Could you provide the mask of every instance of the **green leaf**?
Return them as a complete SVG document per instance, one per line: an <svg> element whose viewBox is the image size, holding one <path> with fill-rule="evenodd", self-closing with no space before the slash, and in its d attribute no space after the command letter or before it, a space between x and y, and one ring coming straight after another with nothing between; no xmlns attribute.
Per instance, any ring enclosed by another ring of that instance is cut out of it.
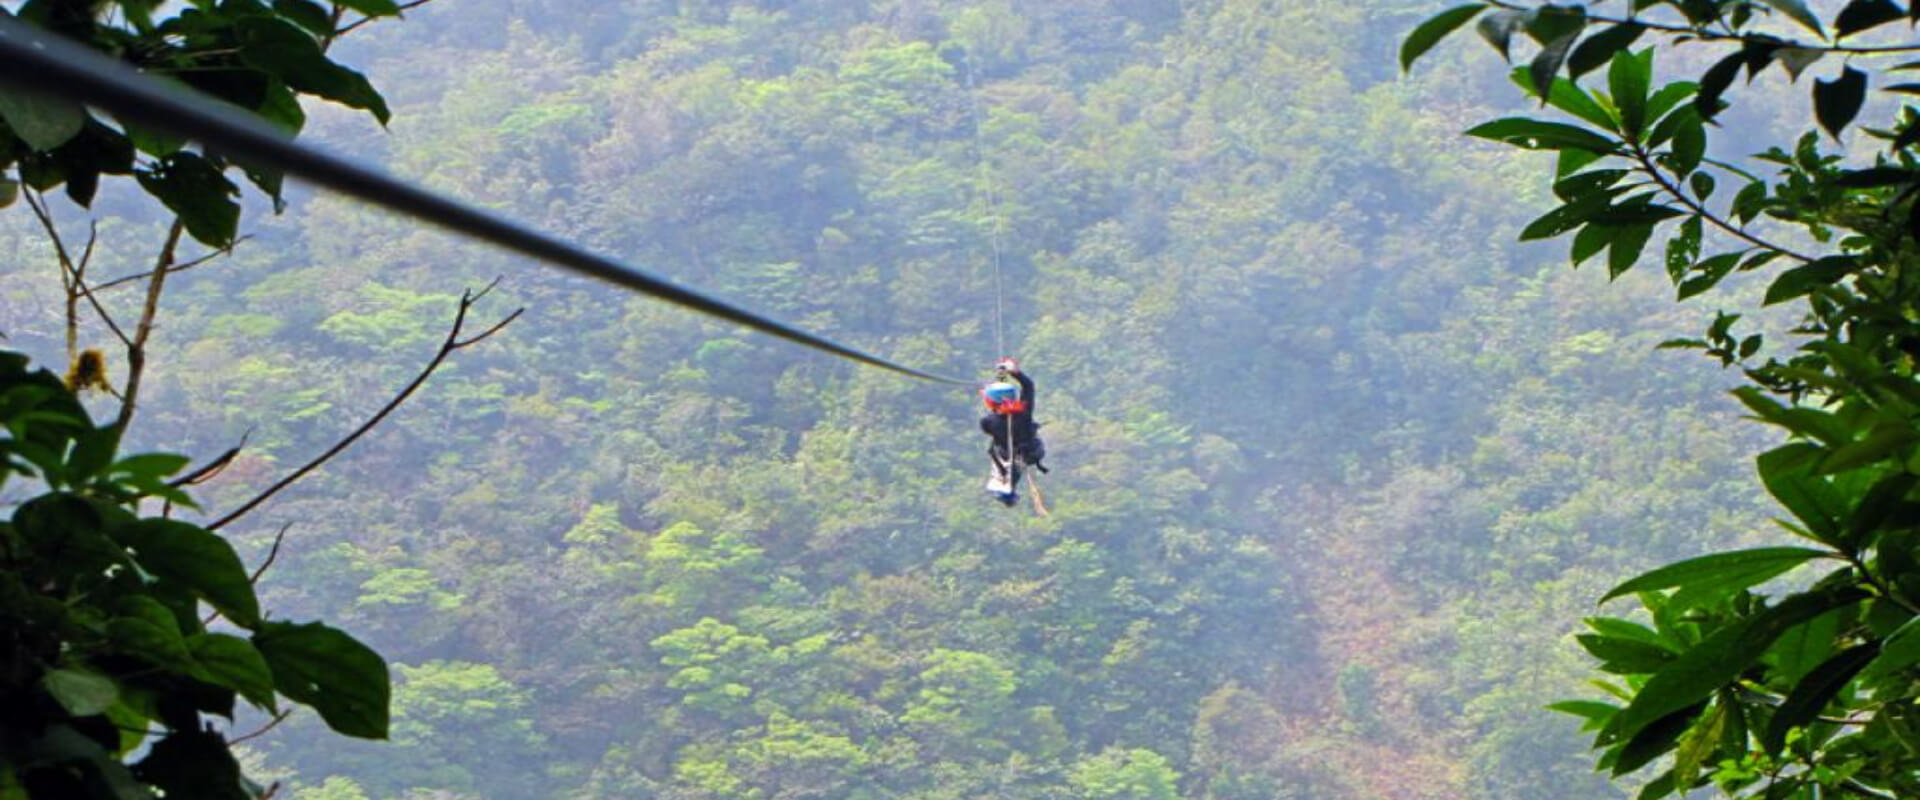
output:
<svg viewBox="0 0 1920 800"><path fill-rule="evenodd" d="M1738 75L1745 62L1744 56L1740 53L1735 53L1721 59L1708 69L1701 77L1698 90L1695 96L1695 106L1703 120L1711 120L1723 107L1722 96Z"/></svg>
<svg viewBox="0 0 1920 800"><path fill-rule="evenodd" d="M1600 669L1619 674L1643 674L1655 672L1676 656L1673 652L1665 648L1634 640L1609 637L1595 634L1579 634L1575 639L1586 651L1602 662Z"/></svg>
<svg viewBox="0 0 1920 800"><path fill-rule="evenodd" d="M1920 482L1920 477L1903 471L1891 474L1877 481L1862 498L1851 516L1846 539L1849 553L1857 550L1860 544L1890 520L1895 519L1894 514L1906 501L1907 496Z"/></svg>
<svg viewBox="0 0 1920 800"><path fill-rule="evenodd" d="M331 729L344 735L375 739L387 738L389 722L390 679L381 656L346 634L320 623L295 624L274 622L263 625L252 641L270 665L278 691L292 700L314 707Z"/></svg>
<svg viewBox="0 0 1920 800"><path fill-rule="evenodd" d="M159 666L174 669L188 667L191 658L177 625L172 620L169 612L167 620L163 623L148 616L128 616L116 617L107 621L106 632L116 651L122 654L136 657ZM149 600L157 608L159 603Z"/></svg>
<svg viewBox="0 0 1920 800"><path fill-rule="evenodd" d="M1545 707L1549 710L1580 717L1587 721L1582 730L1598 730L1620 710L1617 706L1599 701L1570 700L1553 703Z"/></svg>
<svg viewBox="0 0 1920 800"><path fill-rule="evenodd" d="M1827 256L1807 264L1784 271L1775 279L1766 292L1764 304L1773 305L1805 295L1818 288L1832 284L1845 277L1858 267L1858 259L1852 256Z"/></svg>
<svg viewBox="0 0 1920 800"><path fill-rule="evenodd" d="M1609 247L1609 277L1614 280L1629 270L1637 262L1653 232L1653 225L1627 225L1619 228Z"/></svg>
<svg viewBox="0 0 1920 800"><path fill-rule="evenodd" d="M1685 177L1693 174L1704 158L1707 146L1707 140L1704 125L1693 108L1689 107L1673 112L1678 121L1673 129L1672 146L1665 163L1677 176Z"/></svg>
<svg viewBox="0 0 1920 800"><path fill-rule="evenodd" d="M1647 120L1647 103L1651 80L1651 49L1639 55L1627 50L1622 50L1614 56L1609 65L1608 83L1613 102L1620 115L1622 133L1629 138L1638 139Z"/></svg>
<svg viewBox="0 0 1920 800"><path fill-rule="evenodd" d="M1599 192L1586 195L1552 210L1528 224L1519 235L1521 241L1532 241L1557 237L1580 226L1607 208L1613 192Z"/></svg>
<svg viewBox="0 0 1920 800"><path fill-rule="evenodd" d="M1510 60L1510 43L1513 33L1522 28L1533 17L1533 11L1508 10L1498 11L1481 18L1476 25L1478 34L1492 46L1505 59Z"/></svg>
<svg viewBox="0 0 1920 800"><path fill-rule="evenodd" d="M1615 226L1592 224L1582 227L1576 234L1570 249L1569 260L1576 268L1590 258L1608 247L1621 229Z"/></svg>
<svg viewBox="0 0 1920 800"><path fill-rule="evenodd" d="M1730 210L1744 223L1749 222L1765 208L1769 200L1768 186L1763 182L1755 180L1748 183L1737 193Z"/></svg>
<svg viewBox="0 0 1920 800"><path fill-rule="evenodd" d="M143 126L122 122L121 125L128 140L138 151L155 157L170 155L177 152L187 143L186 139L165 134Z"/></svg>
<svg viewBox="0 0 1920 800"><path fill-rule="evenodd" d="M1705 707L1705 703L1701 702L1671 713L1635 730L1618 752L1612 767L1612 775L1617 776L1631 773L1674 748L1681 734L1685 732Z"/></svg>
<svg viewBox="0 0 1920 800"><path fill-rule="evenodd" d="M1800 24L1824 38L1825 32L1818 19L1801 0L1759 0L1767 5L1779 10Z"/></svg>
<svg viewBox="0 0 1920 800"><path fill-rule="evenodd" d="M89 479L105 470L111 462L118 448L122 430L115 426L110 425L101 427L84 429L75 434L75 445L68 458L68 479L77 485L88 483Z"/></svg>
<svg viewBox="0 0 1920 800"><path fill-rule="evenodd" d="M1817 80L1812 90L1815 114L1821 126L1837 140L1842 130L1854 119L1864 102L1868 86L1867 73L1848 65L1841 76L1831 81Z"/></svg>
<svg viewBox="0 0 1920 800"><path fill-rule="evenodd" d="M188 637L185 643L197 667L196 676L211 683L233 689L255 706L271 713L275 710L274 677L264 657L248 640L226 634L204 633Z"/></svg>
<svg viewBox="0 0 1920 800"><path fill-rule="evenodd" d="M1710 198L1716 189L1716 179L1708 172L1701 171L1695 173L1689 178L1690 188L1696 197L1701 200L1706 200Z"/></svg>
<svg viewBox="0 0 1920 800"><path fill-rule="evenodd" d="M1905 16L1905 11L1891 0L1852 0L1841 11L1836 18L1836 38L1843 37L1901 19Z"/></svg>
<svg viewBox="0 0 1920 800"><path fill-rule="evenodd" d="M1779 575L1808 560L1828 555L1824 551L1792 547L1769 547L1712 554L1670 564L1642 574L1613 588L1600 599L1600 603L1629 594L1673 588L1689 589L1704 586L1726 591L1733 591L1760 583Z"/></svg>
<svg viewBox="0 0 1920 800"><path fill-rule="evenodd" d="M113 681L105 676L89 671L70 669L55 669L47 672L40 681L41 687L71 715L77 717L85 717L105 713L118 698L119 692Z"/></svg>
<svg viewBox="0 0 1920 800"><path fill-rule="evenodd" d="M1694 266L1698 275L1681 283L1678 289L1677 300L1685 300L1708 290L1733 271L1739 261L1740 254L1736 252L1718 255L1707 259Z"/></svg>
<svg viewBox="0 0 1920 800"><path fill-rule="evenodd" d="M1548 46L1570 34L1576 34L1587 25L1585 6L1547 4L1535 8L1526 22L1525 30L1534 41L1544 47Z"/></svg>
<svg viewBox="0 0 1920 800"><path fill-rule="evenodd" d="M279 79L298 91L314 94L350 107L368 110L384 125L391 117L384 100L363 75L329 60L311 35L292 24L273 17L250 16L242 18L234 27L240 43L240 58L250 66Z"/></svg>
<svg viewBox="0 0 1920 800"><path fill-rule="evenodd" d="M1769 754L1778 755L1790 730L1811 722L1828 703L1865 667L1878 655L1879 649L1874 643L1867 643L1843 650L1809 672L1794 688L1777 709L1759 741Z"/></svg>
<svg viewBox="0 0 1920 800"><path fill-rule="evenodd" d="M1850 188L1878 188L1913 183L1920 180L1920 171L1902 167L1883 166L1843 172L1834 180L1835 185Z"/></svg>
<svg viewBox="0 0 1920 800"><path fill-rule="evenodd" d="M1730 623L1716 631L1649 678L1629 705L1616 717L1609 730L1617 737L1634 739L1656 721L1663 723L1692 706L1695 710L1704 699L1733 680L1764 653L1774 640L1788 629L1835 608L1857 603L1870 595L1856 587L1796 594L1752 617Z"/></svg>
<svg viewBox="0 0 1920 800"><path fill-rule="evenodd" d="M1886 638L1874 659L1863 668L1859 675L1862 681L1872 682L1909 668L1920 661L1920 617L1910 620Z"/></svg>
<svg viewBox="0 0 1920 800"><path fill-rule="evenodd" d="M1635 800L1660 800L1672 794L1675 790L1675 778L1672 770L1668 770L1653 780L1644 785L1639 793L1635 795Z"/></svg>
<svg viewBox="0 0 1920 800"><path fill-rule="evenodd" d="M236 200L238 192L217 168L200 155L188 152L178 152L162 158L152 167L137 174L139 183L178 217L193 238L211 247L223 248L231 245L237 230L240 208Z"/></svg>
<svg viewBox="0 0 1920 800"><path fill-rule="evenodd" d="M199 800L253 800L253 795L246 791L240 769L223 737L209 730L174 730L157 742L133 770L137 777L161 790L169 798L195 798Z"/></svg>
<svg viewBox="0 0 1920 800"><path fill-rule="evenodd" d="M1617 149L1614 141L1594 131L1570 125L1516 117L1495 120L1469 129L1467 135L1501 142L1528 149L1576 149L1603 155L1611 154Z"/></svg>
<svg viewBox="0 0 1920 800"><path fill-rule="evenodd" d="M1606 190L1628 175L1629 171L1625 169L1599 169L1573 175L1556 181L1553 187L1554 193L1563 201L1572 201L1589 194Z"/></svg>
<svg viewBox="0 0 1920 800"><path fill-rule="evenodd" d="M1852 609L1842 609L1824 614L1783 634L1770 648L1762 662L1769 664L1769 680L1791 684L1796 683L1834 654L1843 617L1848 617Z"/></svg>
<svg viewBox="0 0 1920 800"><path fill-rule="evenodd" d="M327 8L311 0L274 0L272 6L274 11L318 36L327 36L334 33L332 17Z"/></svg>
<svg viewBox="0 0 1920 800"><path fill-rule="evenodd" d="M1808 68L1819 61L1825 54L1824 50L1807 48L1783 47L1774 52L1775 57L1794 82Z"/></svg>
<svg viewBox="0 0 1920 800"><path fill-rule="evenodd" d="M1695 96L1698 90L1696 82L1678 81L1666 85L1654 92L1648 100L1646 118L1650 120L1665 118L1685 101Z"/></svg>
<svg viewBox="0 0 1920 800"><path fill-rule="evenodd" d="M59 97L21 89L12 85L0 85L0 117L14 133L33 150L39 152L52 151L78 136L85 126L87 114L79 104Z"/></svg>
<svg viewBox="0 0 1920 800"><path fill-rule="evenodd" d="M1486 6L1477 2L1452 8L1430 18L1414 29L1403 41L1399 56L1403 71L1409 70L1415 61L1448 35L1484 11Z"/></svg>
<svg viewBox="0 0 1920 800"><path fill-rule="evenodd" d="M266 89L262 102L255 110L262 119L290 135L297 134L303 129L306 118L304 110L300 105L297 95L285 83L276 81ZM256 172L261 170L254 168L249 172ZM269 192L276 196L278 192Z"/></svg>
<svg viewBox="0 0 1920 800"><path fill-rule="evenodd" d="M1846 444L1832 451L1820 461L1813 472L1824 475L1845 472L1874 464L1890 457L1920 441L1920 431L1916 431L1912 425L1903 421L1876 425L1862 440Z"/></svg>
<svg viewBox="0 0 1920 800"><path fill-rule="evenodd" d="M1530 81L1535 95L1544 98L1550 95L1551 88L1572 47L1578 39L1581 30L1576 28L1546 43L1529 64Z"/></svg>
<svg viewBox="0 0 1920 800"><path fill-rule="evenodd" d="M400 14L401 8L392 0L334 0L340 5L371 17L388 16L396 16Z"/></svg>
<svg viewBox="0 0 1920 800"><path fill-rule="evenodd" d="M1671 772L1677 785L1691 786L1697 776L1703 763L1707 763L1708 757L1718 748L1728 715L1728 707L1724 702L1715 705L1680 738L1676 751L1674 765Z"/></svg>
<svg viewBox="0 0 1920 800"><path fill-rule="evenodd" d="M1646 31L1643 25L1630 21L1617 24L1589 37L1573 50L1567 61L1569 73L1575 79L1607 63L1637 40Z"/></svg>
<svg viewBox="0 0 1920 800"><path fill-rule="evenodd" d="M1677 283L1684 279L1686 273L1698 258L1703 234L1703 224L1698 216L1693 216L1681 223L1677 234L1667 242L1665 267L1670 280Z"/></svg>
<svg viewBox="0 0 1920 800"><path fill-rule="evenodd" d="M1850 502L1826 477L1813 474L1812 469L1822 451L1818 446L1805 443L1784 445L1757 458L1763 480L1769 491L1801 521L1818 540L1839 547L1843 546L1845 529L1841 522L1849 508Z"/></svg>
<svg viewBox="0 0 1920 800"><path fill-rule="evenodd" d="M168 519L145 519L113 531L115 537L135 551L137 563L161 580L175 582L207 602L236 625L250 629L260 623L258 604L248 573L230 544L219 536L192 524Z"/></svg>
<svg viewBox="0 0 1920 800"><path fill-rule="evenodd" d="M1564 78L1555 78L1548 89L1546 100L1547 105L1566 112L1601 128L1610 130L1617 127L1618 123L1611 112L1601 105L1584 89ZM1513 82L1531 96L1538 97L1538 89L1533 83L1533 73L1530 67L1524 66L1513 69L1509 76Z"/></svg>

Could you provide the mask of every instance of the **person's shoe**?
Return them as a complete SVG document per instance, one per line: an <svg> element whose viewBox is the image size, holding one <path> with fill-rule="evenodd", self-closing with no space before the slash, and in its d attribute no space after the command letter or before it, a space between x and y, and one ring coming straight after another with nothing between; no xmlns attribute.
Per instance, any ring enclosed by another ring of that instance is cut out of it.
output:
<svg viewBox="0 0 1920 800"><path fill-rule="evenodd" d="M996 499L1005 506L1010 507L1014 506L1018 499L1017 494L1013 493L996 494Z"/></svg>

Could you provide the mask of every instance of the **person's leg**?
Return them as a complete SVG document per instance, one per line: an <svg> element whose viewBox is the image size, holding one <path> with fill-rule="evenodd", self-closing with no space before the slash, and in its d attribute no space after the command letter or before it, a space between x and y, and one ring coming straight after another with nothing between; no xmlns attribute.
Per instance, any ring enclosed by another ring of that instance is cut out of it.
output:
<svg viewBox="0 0 1920 800"><path fill-rule="evenodd" d="M1021 458L1026 464L1039 470L1044 473L1048 471L1043 465L1045 454L1044 442L1036 435L1021 444Z"/></svg>

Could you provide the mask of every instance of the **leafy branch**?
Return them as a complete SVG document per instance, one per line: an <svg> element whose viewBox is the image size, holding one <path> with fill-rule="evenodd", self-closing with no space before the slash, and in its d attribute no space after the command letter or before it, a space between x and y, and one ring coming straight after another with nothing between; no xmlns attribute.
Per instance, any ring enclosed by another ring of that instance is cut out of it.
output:
<svg viewBox="0 0 1920 800"><path fill-rule="evenodd" d="M1700 23L1684 25L1651 21L1635 16L1621 17L1602 14L1585 13L1585 18L1591 23L1628 26L1711 42L1732 42L1798 50L1842 54L1882 55L1920 52L1920 44L1880 45L1862 46L1823 42L1810 42L1780 37L1773 34L1743 31L1730 23L1724 14L1716 14L1711 20L1725 26L1724 30L1716 31L1709 27L1704 19ZM1484 0L1485 6L1520 13L1537 13L1541 7L1502 0ZM1809 12L1798 10L1787 13L1799 20L1812 19ZM1893 21L1898 16L1888 16L1881 22L1877 22L1871 27ZM1866 30L1862 28L1857 30L1847 30L1842 36Z"/></svg>
<svg viewBox="0 0 1920 800"><path fill-rule="evenodd" d="M1774 252L1803 263L1811 263L1814 258L1762 238L1735 224L1708 208L1675 184L1653 160L1653 155L1645 148L1632 142L1630 151L1633 159L1639 166L1639 171L1646 175L1668 196L1685 207L1689 213L1736 238L1747 242L1763 250Z"/></svg>

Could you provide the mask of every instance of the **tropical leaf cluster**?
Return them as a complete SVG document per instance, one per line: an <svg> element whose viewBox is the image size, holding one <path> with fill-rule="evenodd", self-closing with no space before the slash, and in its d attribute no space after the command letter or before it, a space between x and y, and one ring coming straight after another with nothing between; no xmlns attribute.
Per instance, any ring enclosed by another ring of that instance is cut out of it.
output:
<svg viewBox="0 0 1920 800"><path fill-rule="evenodd" d="M1403 45L1403 65L1468 21L1504 56L1522 34L1536 46L1514 80L1553 114L1498 119L1467 131L1474 136L1558 154L1552 176L1557 206L1523 229L1521 239L1570 238L1573 265L1604 254L1613 277L1646 262L1662 264L1681 301L1702 294L1741 272L1765 276L1764 306L1784 305L1800 316L1790 330L1737 334L1742 315L1718 311L1701 338L1672 340L1662 346L1696 349L1741 372L1747 384L1734 392L1755 420L1777 428L1789 441L1757 457L1758 478L1787 514L1779 525L1814 547L1769 547L1703 556L1663 567L1621 584L1601 598L1636 597L1645 616L1591 618L1579 641L1600 664L1609 701L1572 701L1556 707L1587 719L1603 769L1620 776L1651 767L1656 775L1638 796L1652 799L1712 784L1732 797L1908 797L1920 791L1913 709L1920 692L1920 648L1916 648L1915 486L1920 482L1920 384L1915 381L1920 255L1919 111L1901 101L1912 84L1891 83L1914 64L1871 61L1915 51L1910 39L1888 42L1874 34L1909 33L1919 10L1884 0L1855 0L1824 19L1799 2L1642 2L1610 6L1473 4L1447 11L1416 28ZM1777 65L1790 80L1825 71L1822 61L1836 61L1839 73L1811 79L1811 132L1743 159L1722 160L1710 143L1722 134L1737 77L1753 80ZM1633 49L1643 39L1668 42L1671 50L1712 49L1717 59L1694 80L1657 84L1653 48ZM1879 124L1856 125L1873 85L1890 94Z"/></svg>

